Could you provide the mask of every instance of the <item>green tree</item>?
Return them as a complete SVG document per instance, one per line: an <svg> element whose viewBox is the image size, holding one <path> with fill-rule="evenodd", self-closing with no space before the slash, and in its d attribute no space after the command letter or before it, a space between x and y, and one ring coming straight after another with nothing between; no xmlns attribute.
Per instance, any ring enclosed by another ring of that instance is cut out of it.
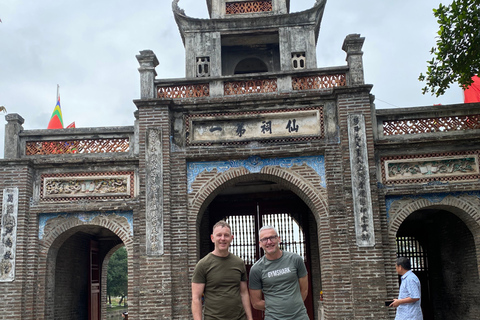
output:
<svg viewBox="0 0 480 320"><path fill-rule="evenodd" d="M121 297L120 305L123 300L127 294L128 290L128 274L127 257L127 253L125 247L121 247L112 255L109 261L108 267L107 284L107 296L108 294L110 303L111 303L111 296Z"/></svg>
<svg viewBox="0 0 480 320"><path fill-rule="evenodd" d="M423 94L430 92L437 97L444 94L446 89L452 84L456 82L463 88L468 87L472 82L472 76L479 74L480 64L480 0L453 0L452 4L448 6L440 4L438 8L433 10L435 16L439 25L439 29L435 47L430 52L434 57L428 63L426 75L420 74L419 81L426 81L426 85L423 89Z"/></svg>

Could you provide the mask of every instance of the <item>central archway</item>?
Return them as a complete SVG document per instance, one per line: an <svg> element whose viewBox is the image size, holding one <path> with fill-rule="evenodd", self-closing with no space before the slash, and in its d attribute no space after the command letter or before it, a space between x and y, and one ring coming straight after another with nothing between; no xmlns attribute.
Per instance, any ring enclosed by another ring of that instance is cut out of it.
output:
<svg viewBox="0 0 480 320"><path fill-rule="evenodd" d="M204 256L213 250L213 244L209 240L213 225L220 220L227 220L231 226L235 237L230 251L244 260L248 273L255 262L264 255L258 244L259 240L258 230L265 225L271 225L277 228L282 242L280 246L284 250L297 253L303 258L309 275L309 293L305 302L310 319L314 319L313 280L320 284L321 280L319 264L312 264L312 255L317 262L319 258L317 245L313 244L316 250L311 250L311 242L317 243L315 237L309 238L308 235L317 235L317 230L315 221L310 211L303 201L291 191L285 191L253 192L237 194L228 194L230 188L219 195L211 202L202 218L200 234L200 256ZM254 320L260 320L264 318L263 312L254 310ZM258 187L262 182L252 180L251 184ZM245 187L249 184L243 183L241 185ZM253 188L246 188L251 192Z"/></svg>
<svg viewBox="0 0 480 320"><path fill-rule="evenodd" d="M256 246L258 239L257 231L261 225L281 217L284 223L298 226L296 230L303 232L301 236L296 238L289 233L295 233L295 228L281 226L279 232L287 232L279 235L286 240L284 250L294 251L294 247L305 251L300 255L304 257L309 274L310 293L306 304L311 318L314 319L314 310L318 309L322 287L322 282L320 256L322 237L318 231L318 224L321 220L324 226L328 225L327 212L321 188L314 190L312 183L288 170L270 167L267 173L251 173L241 168L230 170L218 176L202 187L196 194L192 194L192 208L199 207L196 217L197 223L197 249L198 255L195 262L212 250L210 236L212 227L220 219L250 220L252 224L237 225L235 232L243 233L243 237L251 248L243 257L247 267L251 266L262 254ZM263 319L262 315L257 314L256 319ZM296 243L301 238L303 243ZM208 189L208 193L201 192Z"/></svg>

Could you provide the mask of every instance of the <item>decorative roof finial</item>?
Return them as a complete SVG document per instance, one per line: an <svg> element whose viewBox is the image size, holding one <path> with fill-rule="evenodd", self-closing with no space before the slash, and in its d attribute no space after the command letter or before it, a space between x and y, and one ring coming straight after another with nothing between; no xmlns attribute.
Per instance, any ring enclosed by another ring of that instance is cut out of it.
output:
<svg viewBox="0 0 480 320"><path fill-rule="evenodd" d="M183 15L186 16L185 12L184 10L180 8L178 4L179 0L173 0L172 5L172 9L173 11Z"/></svg>

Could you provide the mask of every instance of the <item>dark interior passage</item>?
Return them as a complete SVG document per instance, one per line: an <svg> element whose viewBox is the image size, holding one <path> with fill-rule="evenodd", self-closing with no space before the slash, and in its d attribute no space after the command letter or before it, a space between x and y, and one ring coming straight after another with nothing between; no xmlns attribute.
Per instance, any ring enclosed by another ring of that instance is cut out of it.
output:
<svg viewBox="0 0 480 320"><path fill-rule="evenodd" d="M445 210L431 209L413 212L402 224L397 233L397 239L415 239L418 243L418 247L405 245L403 250L410 251L413 270L421 280L422 290L422 308L425 320L456 319L454 320L476 319L480 313L480 308L477 302L480 297L480 285L475 244L473 235L465 223L456 215ZM410 255L407 251L401 255Z"/></svg>
<svg viewBox="0 0 480 320"><path fill-rule="evenodd" d="M317 232L315 220L309 209L299 197L290 191L277 190L273 192L259 192L235 194L223 194L216 197L208 207L201 222L202 227L201 236L200 252L201 258L213 250L213 245L210 240L210 236L213 225L219 220L226 219L232 227L235 238L231 246L230 251L244 259L248 271L251 267L263 254L258 244L258 230L265 225L272 225L276 227L282 239L281 249L288 251L295 252L303 257L309 274L309 295L306 300L307 310L311 319L314 319L314 298L313 292L321 292L320 267L318 257ZM255 312L254 319L263 319L263 312Z"/></svg>
<svg viewBox="0 0 480 320"><path fill-rule="evenodd" d="M101 282L102 276L101 272L104 259L108 252L114 247L121 243L121 240L112 232L104 228L93 226L83 226L70 230L71 235L59 246L55 259L54 266L55 271L50 283L53 287L54 293L54 306L53 315L47 315L47 318L61 320L65 319L78 320L95 320L100 319L101 311Z"/></svg>

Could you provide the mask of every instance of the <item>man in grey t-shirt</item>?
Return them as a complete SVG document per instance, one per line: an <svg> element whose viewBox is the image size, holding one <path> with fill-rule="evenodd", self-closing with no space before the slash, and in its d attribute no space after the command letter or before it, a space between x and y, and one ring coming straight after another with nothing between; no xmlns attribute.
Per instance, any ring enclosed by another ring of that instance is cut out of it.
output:
<svg viewBox="0 0 480 320"><path fill-rule="evenodd" d="M279 247L280 239L275 228L270 226L264 226L260 231L260 245L266 254L254 264L250 271L249 283L250 291L250 298L254 308L260 310L265 310L265 320L309 320L304 303L308 290L308 275L302 258L298 254L282 251ZM265 299L262 299L262 291Z"/></svg>

